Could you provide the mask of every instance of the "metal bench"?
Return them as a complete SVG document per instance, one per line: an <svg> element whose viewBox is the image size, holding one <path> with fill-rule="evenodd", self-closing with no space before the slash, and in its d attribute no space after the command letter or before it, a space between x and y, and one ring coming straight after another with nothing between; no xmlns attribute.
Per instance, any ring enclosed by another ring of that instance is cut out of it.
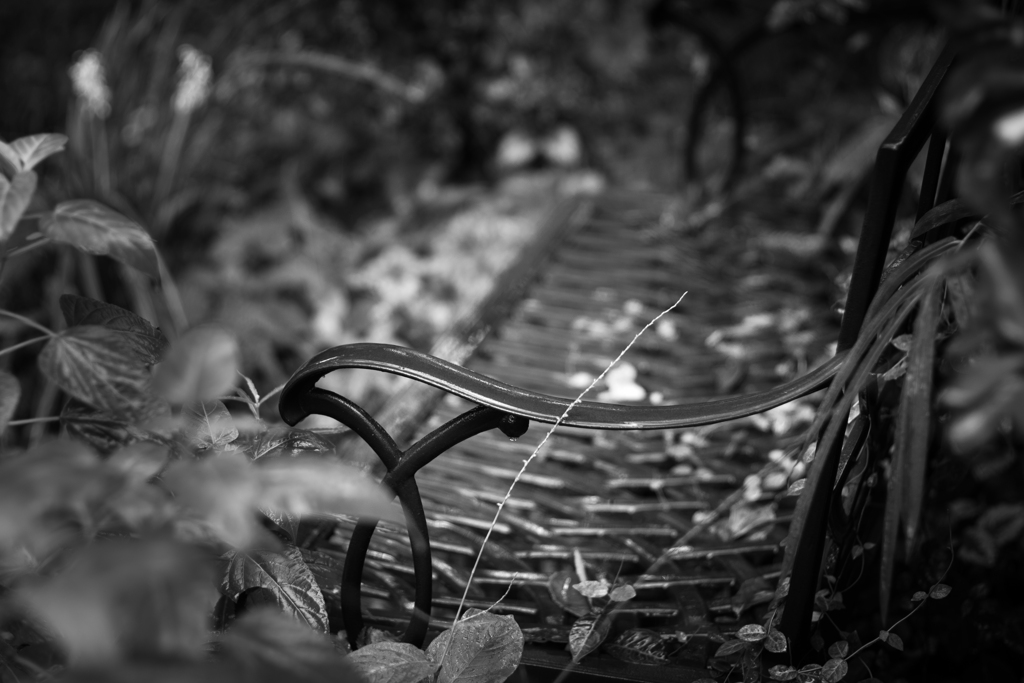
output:
<svg viewBox="0 0 1024 683"><path fill-rule="evenodd" d="M315 413L345 424L372 448L386 469L382 481L401 501L408 527L408 546L389 528L381 550L370 550L376 523L363 520L338 532L348 541L340 597L343 625L353 643L368 620L380 626L408 621L402 640L419 645L446 622L430 619L436 607L451 611L488 520L506 485L530 448L524 437L531 421L547 425L558 422L572 400L518 386L544 386L551 377L571 375L558 353L574 353L592 365L610 350L594 340L573 343L566 332L602 296L620 307L645 286L656 301L641 302L638 321L690 288L679 320L724 321L730 307L778 306L794 295L792 287L750 282L747 289L710 302L699 286L719 274L741 276L742 267L712 260L717 243L701 251L699 234L659 229L657 220L673 207L666 197L632 198L612 194L593 200L577 200L560 212L556 225L526 258L514 281L503 283L521 303L512 309L508 296L469 333L453 359L461 363L475 350L469 368L409 349L377 344L355 344L326 350L298 369L285 388L279 405L283 420L292 425ZM713 362L696 331L687 346L656 338L641 348L640 371L664 368L665 405L621 405L583 401L560 423L579 448L554 445L547 460L523 484L531 493L514 497L503 513L500 542L483 552L487 565L477 578L491 591L470 589L471 606L490 604L512 583L520 599L505 607L520 619L530 643L523 660L537 680L551 678L570 661L558 642L566 631L562 608L550 599L547 576L573 568L573 547L589 567L644 576L637 606L621 615L629 625L708 634L716 630L709 613L739 614L756 597L748 591L743 605L714 597L755 586L763 595L778 576L779 531L760 534L762 541L680 546L675 542L691 528L693 511L712 509L742 482L743 469L724 459L717 470L667 476L664 444L642 433L714 425L761 413L822 389L842 369L846 352L854 345L878 290L897 209L911 163L930 139L918 208L919 216L949 197L956 156L935 126L937 91L955 56L949 48L940 57L907 110L879 150L835 356L813 369L778 385L766 369L781 359L770 351L748 368L754 392L699 401L672 389L673 380L704 394L714 390ZM826 535L831 486L820 486L796 551L781 628L798 650L805 647ZM412 414L386 420L394 435L352 400L315 386L325 374L344 368L363 368L405 376L422 385ZM698 646L696 653L656 663L618 661L604 655L585 658L576 673L632 680L693 680L705 674ZM541 338L528 330L502 335L511 320L527 320L538 315L567 339ZM793 442L751 432L748 424L737 449L763 453ZM835 480L842 440L823 457L823 481ZM607 448L587 442L589 429L626 433ZM732 454L727 430L711 434L710 453ZM543 257L552 254L574 268L557 272ZM496 430L504 434L477 445L469 438ZM363 615L363 594L369 589L374 614ZM515 385L474 371L474 366L513 380ZM427 465L453 448L459 455ZM816 328L816 353L823 348L822 330ZM398 446L418 430L419 438L405 448ZM445 508L459 498L462 515ZM899 281L890 278L885 296L891 295ZM440 404L423 396L447 395ZM680 569L691 560L699 570Z"/></svg>

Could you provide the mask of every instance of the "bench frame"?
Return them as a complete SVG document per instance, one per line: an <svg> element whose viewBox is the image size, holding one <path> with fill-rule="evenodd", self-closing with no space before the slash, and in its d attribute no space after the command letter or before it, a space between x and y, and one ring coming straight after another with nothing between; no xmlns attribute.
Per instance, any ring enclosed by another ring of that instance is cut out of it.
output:
<svg viewBox="0 0 1024 683"><path fill-rule="evenodd" d="M355 344L332 348L314 357L297 371L284 388L280 402L280 415L290 426L313 414L326 415L349 427L372 448L388 471L381 482L398 497L404 512L411 544L415 577L415 609L401 640L421 647L427 632L432 605L431 554L426 518L415 479L416 472L456 444L494 428L513 438L525 433L531 421L555 425L571 402L565 399L551 397L510 386L423 353L389 345ZM920 196L918 216L949 198L957 159L944 134L935 129L939 89L956 57L955 48L946 47L909 106L877 153L867 211L857 251L835 358L817 369L770 391L679 406L632 406L580 402L560 424L596 429L653 430L706 425L755 414L826 387L842 365L847 351L856 342L879 286L897 210L910 165L930 138ZM320 377L341 368L365 368L400 375L472 401L479 405L442 425L403 451L381 423L349 399L315 386ZM786 605L780 625L796 655L806 650L824 548L833 486L817 486L796 551ZM341 605L348 639L353 645L364 624L360 606L363 565L377 521L360 519L352 534L342 574ZM843 445L841 437L824 457L822 474L824 482L834 482ZM649 672L624 677L640 680L651 677Z"/></svg>

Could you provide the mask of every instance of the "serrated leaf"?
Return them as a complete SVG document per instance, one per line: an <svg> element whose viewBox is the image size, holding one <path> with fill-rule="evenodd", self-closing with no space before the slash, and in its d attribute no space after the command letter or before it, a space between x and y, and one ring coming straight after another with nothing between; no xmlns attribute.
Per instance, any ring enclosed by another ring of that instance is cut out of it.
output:
<svg viewBox="0 0 1024 683"><path fill-rule="evenodd" d="M783 681L788 681L796 679L798 677L799 673L794 667L785 665L775 665L769 668L769 675L772 680Z"/></svg>
<svg viewBox="0 0 1024 683"><path fill-rule="evenodd" d="M285 613L295 617L316 630L326 634L329 630L327 610L322 593L298 548L286 547L279 552L259 550L246 552L233 551L229 554L230 562L221 586L222 593L231 600L237 600L244 591L254 588L262 588L268 590Z"/></svg>
<svg viewBox="0 0 1024 683"><path fill-rule="evenodd" d="M159 265L153 240L143 228L131 220L94 200L74 200L59 203L52 213L40 222L40 230L52 240L69 244L87 253L95 255L105 255L140 271L156 280L160 279Z"/></svg>
<svg viewBox="0 0 1024 683"><path fill-rule="evenodd" d="M43 160L63 150L68 140L66 135L48 133L46 134L37 134L23 137L13 141L9 146L10 150L16 154L23 170L30 170Z"/></svg>
<svg viewBox="0 0 1024 683"><path fill-rule="evenodd" d="M749 624L740 628L737 632L737 638L746 642L759 642L767 636L767 632L762 626L755 624Z"/></svg>
<svg viewBox="0 0 1024 683"><path fill-rule="evenodd" d="M932 391L934 370L935 342L940 316L942 281L936 281L928 290L922 301L914 325L914 336L908 353L907 372L900 401L897 429L894 467L902 467L901 517L904 523L905 549L908 556L912 553L922 509L930 440Z"/></svg>
<svg viewBox="0 0 1024 683"><path fill-rule="evenodd" d="M369 683L418 683L432 674L435 667L422 650L408 643L392 642L382 642L368 645L351 653L346 659Z"/></svg>
<svg viewBox="0 0 1024 683"><path fill-rule="evenodd" d="M844 659L838 658L833 658L826 662L822 668L822 674L823 680L827 683L837 683L848 673L848 664Z"/></svg>
<svg viewBox="0 0 1024 683"><path fill-rule="evenodd" d="M579 582L578 577L574 571L564 570L553 573L548 579L548 590L553 600L565 610L578 617L586 616L591 610L590 602L572 585Z"/></svg>
<svg viewBox="0 0 1024 683"><path fill-rule="evenodd" d="M623 632L614 642L605 645L607 651L618 659L632 663L649 664L665 664L669 658L669 643L675 640L663 638L657 633L646 629L634 628Z"/></svg>
<svg viewBox="0 0 1024 683"><path fill-rule="evenodd" d="M741 640L731 640L721 645L715 653L714 657L724 657L732 655L741 651L748 647L748 643Z"/></svg>
<svg viewBox="0 0 1024 683"><path fill-rule="evenodd" d="M43 374L68 394L95 408L112 413L134 413L148 401L148 374L143 366L135 360L134 352L116 331L93 325L69 328L51 338L40 352L38 363Z"/></svg>
<svg viewBox="0 0 1024 683"><path fill-rule="evenodd" d="M195 402L185 407L182 412L185 426L184 436L190 448L201 451L222 449L230 445L239 436L239 432L229 411L222 401L209 401L207 402Z"/></svg>
<svg viewBox="0 0 1024 683"><path fill-rule="evenodd" d="M842 640L836 642L829 646L828 651L830 658L837 659L845 658L849 652L849 645L847 641Z"/></svg>
<svg viewBox="0 0 1024 683"><path fill-rule="evenodd" d="M399 508L391 503L394 493L378 484L359 469L336 462L315 457L292 459L261 459L255 467L261 487L260 507L298 517L315 515L333 517L340 515L387 520L403 524L404 518Z"/></svg>
<svg viewBox="0 0 1024 683"><path fill-rule="evenodd" d="M287 535L287 540L293 543L297 541L298 528L300 519L290 514L271 509L260 507L259 510L262 514Z"/></svg>
<svg viewBox="0 0 1024 683"><path fill-rule="evenodd" d="M208 636L207 612L211 597L212 568L199 550L189 546L165 541L107 541L87 546L60 574L19 590L20 598L62 638L71 660L77 665L98 664L115 660L195 658L203 654Z"/></svg>
<svg viewBox="0 0 1024 683"><path fill-rule="evenodd" d="M271 608L259 608L247 612L238 618L220 641L220 650L236 670L245 673L239 680L254 681L290 681L308 683L334 683L341 681L360 683L364 680L349 658L340 656L328 638L289 616Z"/></svg>
<svg viewBox="0 0 1024 683"><path fill-rule="evenodd" d="M940 583L933 586L929 592L929 596L934 599L942 599L946 597L951 593L952 589L951 587L945 584Z"/></svg>
<svg viewBox="0 0 1024 683"><path fill-rule="evenodd" d="M440 667L436 683L502 683L516 670L522 657L524 642L523 634L513 617L497 615L471 608L454 627L443 632L432 642L425 652L431 663ZM447 656L440 660L448 648ZM452 645L448 649L449 639Z"/></svg>
<svg viewBox="0 0 1024 683"><path fill-rule="evenodd" d="M582 617L576 620L570 631L568 648L572 654L572 662L577 663L600 646L608 636L611 624L611 618L609 614L600 613Z"/></svg>
<svg viewBox="0 0 1024 683"><path fill-rule="evenodd" d="M169 405L147 394L140 404L131 409L114 412L98 410L76 399L70 399L63 408L60 417L61 426L69 436L87 443L104 455L135 442L153 436L140 425L152 419L159 419L169 416Z"/></svg>
<svg viewBox="0 0 1024 683"><path fill-rule="evenodd" d="M630 600L636 596L636 591L632 585L622 585L611 590L608 597L612 602L622 602Z"/></svg>
<svg viewBox="0 0 1024 683"><path fill-rule="evenodd" d="M154 391L174 404L183 404L195 401L210 401L227 394L237 381L238 373L238 343L234 336L226 330L211 325L190 329L171 345L162 363L158 366L153 379Z"/></svg>
<svg viewBox="0 0 1024 683"><path fill-rule="evenodd" d="M340 598L341 582L344 558L324 551L300 548L301 555L310 569L326 601L330 603L331 597L337 603Z"/></svg>
<svg viewBox="0 0 1024 683"><path fill-rule="evenodd" d="M128 310L114 305L80 296L65 294L60 297L59 301L62 312L69 327L85 325L97 325L119 331L127 343L136 353L140 361L147 366L151 366L159 362L167 348L168 343L162 332L153 326L144 318Z"/></svg>
<svg viewBox="0 0 1024 683"><path fill-rule="evenodd" d="M927 593L923 591L916 591L911 598L911 602L918 602L924 600L928 597Z"/></svg>
<svg viewBox="0 0 1024 683"><path fill-rule="evenodd" d="M5 371L0 370L0 436L5 431L18 406L21 394L21 387L16 377Z"/></svg>
<svg viewBox="0 0 1024 683"><path fill-rule="evenodd" d="M773 653L781 653L786 651L788 647L785 635L778 629L772 628L769 631L765 640L765 649Z"/></svg>
<svg viewBox="0 0 1024 683"><path fill-rule="evenodd" d="M0 242L6 241L14 231L30 203L36 188L38 179L34 171L20 171L9 181L0 174Z"/></svg>
<svg viewBox="0 0 1024 683"><path fill-rule="evenodd" d="M599 580L586 580L572 586L582 595L588 598L600 598L608 595L609 589L609 584L607 580L603 579Z"/></svg>

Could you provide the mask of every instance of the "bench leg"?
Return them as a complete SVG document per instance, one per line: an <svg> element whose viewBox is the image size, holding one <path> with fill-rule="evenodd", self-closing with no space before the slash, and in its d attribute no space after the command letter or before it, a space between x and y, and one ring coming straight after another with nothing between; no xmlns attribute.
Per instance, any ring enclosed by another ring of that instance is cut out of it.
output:
<svg viewBox="0 0 1024 683"><path fill-rule="evenodd" d="M306 414L318 414L328 416L349 427L368 444L386 467L387 473L381 483L392 491L401 503L409 531L416 590L413 613L402 640L420 647L425 639L432 609L432 566L426 515L414 476L421 468L452 447L477 434L497 428L511 438L517 438L526 432L530 420L487 407L476 407L451 420L423 437L404 452L382 426L359 406L345 398L331 392L314 388L302 397L302 407ZM342 614L349 642L354 647L364 624L361 612L361 587L364 563L377 521L360 519L354 529L346 554L341 583Z"/></svg>

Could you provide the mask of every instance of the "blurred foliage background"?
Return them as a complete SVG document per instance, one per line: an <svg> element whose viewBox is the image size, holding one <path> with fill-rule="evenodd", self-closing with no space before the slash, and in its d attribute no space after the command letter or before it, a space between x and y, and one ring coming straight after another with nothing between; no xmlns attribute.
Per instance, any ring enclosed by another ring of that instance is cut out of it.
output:
<svg viewBox="0 0 1024 683"><path fill-rule="evenodd" d="M133 309L174 337L192 324L219 321L238 335L245 371L266 394L319 348L352 341L398 342L426 350L475 301L509 254L529 237L538 206L555 194L609 186L680 191L711 217L728 200L743 223L760 228L750 253L843 282L864 209L865 183L876 148L918 87L946 38L945 24L960 29L957 4L877 0L519 0L497 3L480 0L278 0L179 2L152 0L8 0L0 5L0 139L58 131L69 135L68 151L42 167L35 211L70 198L97 198L148 228L165 260L161 285L106 258L39 248L6 265L0 306L57 327L59 294L80 294ZM923 564L945 564L948 529L958 525L962 561L948 581L968 596L935 619L953 635L929 634L932 644L952 642L950 660L983 651L1020 654L1020 617L1000 613L1000 605L1020 601L1020 459L1004 429L989 458L971 462L944 457L937 466ZM9 365L23 383L16 420L59 414L59 394L28 370L36 356L33 350L10 354ZM977 374L978 388L956 409L972 408L1008 375L1000 364ZM369 381L347 386L347 395L371 407L389 388ZM900 210L895 248L905 247L914 224L913 206ZM23 342L32 331L1 321L0 348ZM995 434L1009 400L986 412L985 439ZM17 440L37 440L54 422L18 427ZM917 577L907 570L895 577L897 598L914 590ZM849 619L874 626L875 602L866 600ZM989 340L967 339L960 350L1002 348ZM721 193L735 163L740 170L726 201ZM990 313L979 335L1009 315ZM960 617L973 609L979 627L967 628ZM1015 292L1001 282L984 285L994 292ZM686 149L692 150L693 168L683 171Z"/></svg>

